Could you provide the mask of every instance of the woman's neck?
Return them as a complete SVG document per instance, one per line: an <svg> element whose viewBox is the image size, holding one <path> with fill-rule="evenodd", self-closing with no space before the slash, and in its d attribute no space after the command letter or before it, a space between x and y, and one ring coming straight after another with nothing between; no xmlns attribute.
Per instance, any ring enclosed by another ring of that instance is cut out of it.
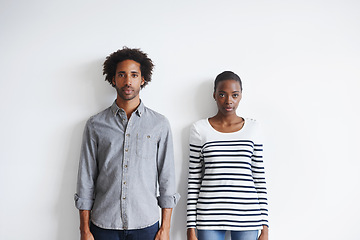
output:
<svg viewBox="0 0 360 240"><path fill-rule="evenodd" d="M238 122L243 120L243 119L235 114L227 115L225 115L220 112L218 112L215 116L210 119L212 119L217 122L219 123L226 124L231 124L238 123Z"/></svg>
<svg viewBox="0 0 360 240"><path fill-rule="evenodd" d="M241 130L244 124L244 118L240 117L235 114L229 115L227 116L220 113L219 115L219 113L213 117L209 118L209 122L212 127L216 130L220 132L226 132L224 133L231 132L235 132Z"/></svg>

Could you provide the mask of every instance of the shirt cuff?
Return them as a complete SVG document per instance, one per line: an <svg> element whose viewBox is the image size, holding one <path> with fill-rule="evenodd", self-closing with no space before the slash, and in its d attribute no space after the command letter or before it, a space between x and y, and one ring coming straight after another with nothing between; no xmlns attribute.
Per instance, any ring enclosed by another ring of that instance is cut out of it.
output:
<svg viewBox="0 0 360 240"><path fill-rule="evenodd" d="M92 210L92 208L94 201L93 199L89 199L81 198L76 194L74 196L75 204L76 208L80 210Z"/></svg>
<svg viewBox="0 0 360 240"><path fill-rule="evenodd" d="M160 207L161 208L174 208L177 204L180 198L180 194L178 193L173 194L175 195L169 196L160 196L156 199L158 199L158 204Z"/></svg>

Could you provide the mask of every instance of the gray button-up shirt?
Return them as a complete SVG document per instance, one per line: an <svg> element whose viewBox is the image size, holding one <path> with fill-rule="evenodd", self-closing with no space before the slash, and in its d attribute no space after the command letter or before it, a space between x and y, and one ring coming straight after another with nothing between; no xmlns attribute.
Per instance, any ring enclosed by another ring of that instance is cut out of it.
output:
<svg viewBox="0 0 360 240"><path fill-rule="evenodd" d="M95 225L107 229L140 229L151 225L159 220L159 208L172 208L176 206L180 196L175 189L175 178L172 139L169 122L164 116L144 106L142 102L128 120L125 111L117 106L115 101L111 107L90 118L87 122L84 131L78 175L77 192L75 196L75 205L80 210L91 210L91 220Z"/></svg>

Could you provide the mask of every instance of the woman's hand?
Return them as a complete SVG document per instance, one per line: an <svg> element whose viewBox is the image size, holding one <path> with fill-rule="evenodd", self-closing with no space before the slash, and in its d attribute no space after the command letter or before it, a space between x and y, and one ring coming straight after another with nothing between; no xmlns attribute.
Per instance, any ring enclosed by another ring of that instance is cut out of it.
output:
<svg viewBox="0 0 360 240"><path fill-rule="evenodd" d="M263 230L262 228L261 233L258 239L259 240L268 240L268 227L265 225L263 225Z"/></svg>
<svg viewBox="0 0 360 240"><path fill-rule="evenodd" d="M196 228L188 228L187 231L187 240L198 240L196 236L195 229Z"/></svg>

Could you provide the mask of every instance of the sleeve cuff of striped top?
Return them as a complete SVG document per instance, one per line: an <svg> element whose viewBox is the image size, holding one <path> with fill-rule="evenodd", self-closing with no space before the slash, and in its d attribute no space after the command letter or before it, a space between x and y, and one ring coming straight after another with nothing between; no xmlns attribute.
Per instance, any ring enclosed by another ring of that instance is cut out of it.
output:
<svg viewBox="0 0 360 240"><path fill-rule="evenodd" d="M177 204L180 198L180 194L178 193L173 194L175 195L169 196L161 196L157 197L159 207L162 208L174 208Z"/></svg>
<svg viewBox="0 0 360 240"><path fill-rule="evenodd" d="M93 199L87 199L79 197L76 193L74 196L75 204L76 208L80 210L91 210L93 205L94 201Z"/></svg>

